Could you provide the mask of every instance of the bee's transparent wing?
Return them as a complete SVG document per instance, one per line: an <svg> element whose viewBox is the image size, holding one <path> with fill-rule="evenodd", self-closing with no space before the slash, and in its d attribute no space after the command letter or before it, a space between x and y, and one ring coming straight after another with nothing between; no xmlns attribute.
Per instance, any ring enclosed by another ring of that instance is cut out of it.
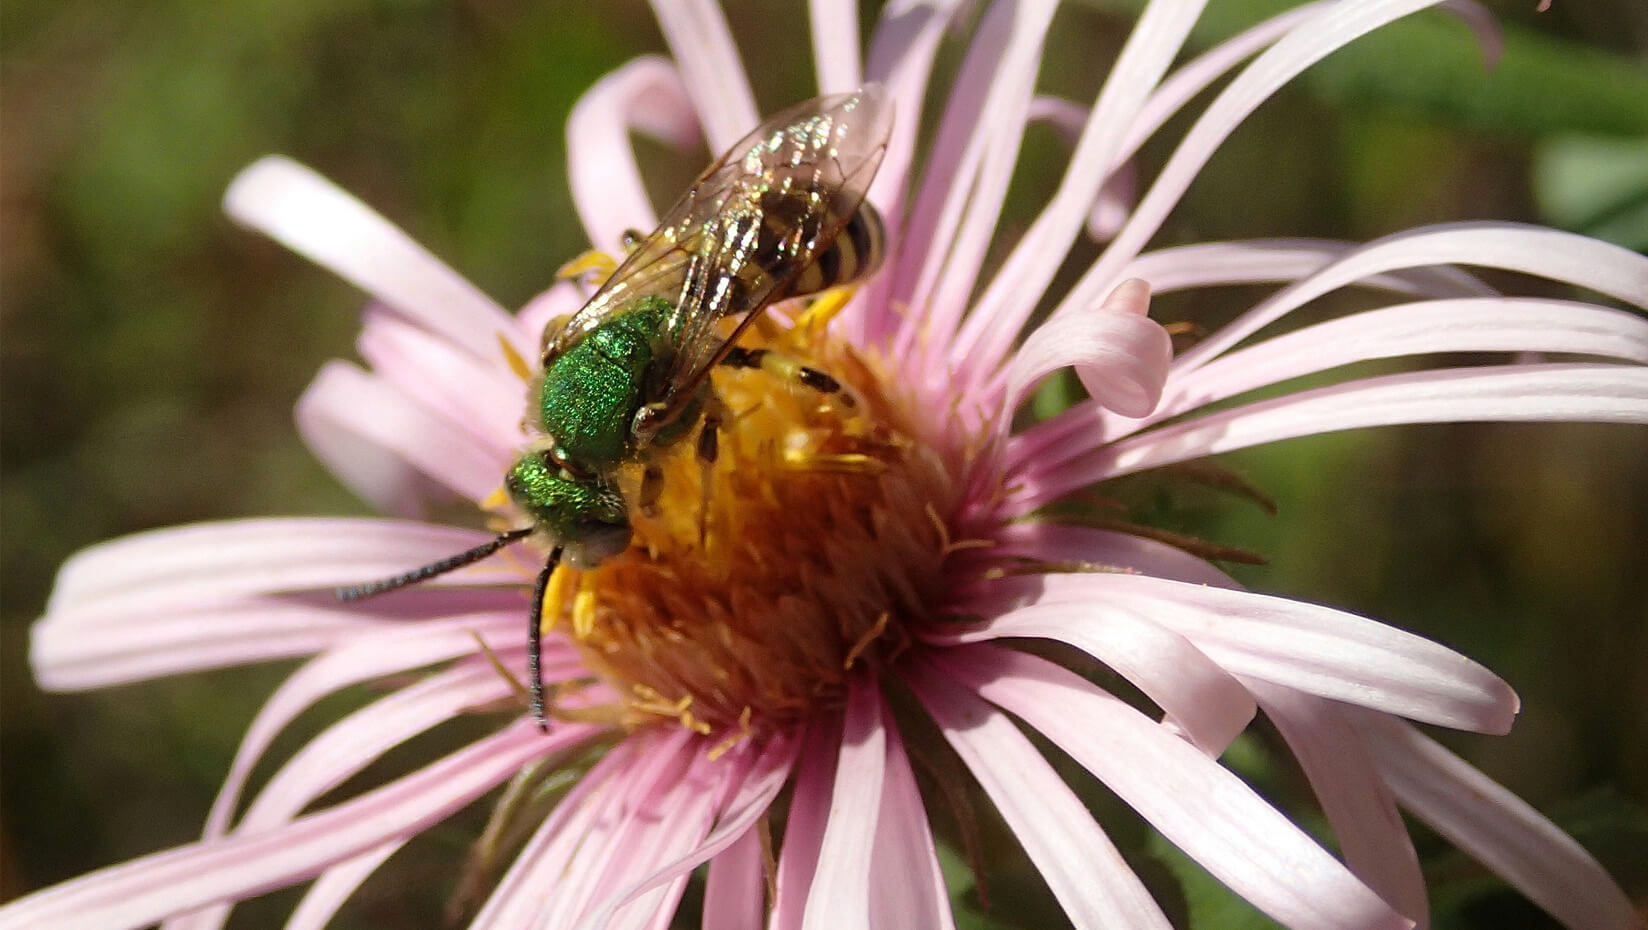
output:
<svg viewBox="0 0 1648 930"><path fill-rule="evenodd" d="M654 396L664 406L657 425L668 423L691 398L763 306L792 295L792 284L835 240L860 204L881 160L890 127L890 106L873 84L850 94L812 100L775 117L749 138L733 191L714 218L704 223L701 245L689 266L673 332L676 354ZM724 313L747 314L729 338L720 338L716 323Z"/></svg>
<svg viewBox="0 0 1648 930"><path fill-rule="evenodd" d="M605 318L648 296L662 296L673 305L660 348L669 353L647 395L663 403L666 423L691 396L737 337L719 339L715 323L726 314L748 314L783 296L792 281L828 248L860 203L880 161L890 127L890 105L876 84L854 92L806 101L771 118L737 143L704 173L557 337L555 349L564 349Z"/></svg>

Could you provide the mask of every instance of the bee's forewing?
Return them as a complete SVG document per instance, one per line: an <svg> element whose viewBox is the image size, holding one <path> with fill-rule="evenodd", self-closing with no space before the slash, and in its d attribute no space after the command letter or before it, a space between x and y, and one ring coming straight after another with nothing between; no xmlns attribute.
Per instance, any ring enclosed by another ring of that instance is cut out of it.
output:
<svg viewBox="0 0 1648 930"><path fill-rule="evenodd" d="M608 316L647 296L663 296L676 308L661 340L674 357L660 371L650 395L667 403L678 397L685 401L732 341L717 339L715 323L722 315L758 310L827 247L860 204L880 162L891 127L891 105L880 85L868 84L854 92L809 100L776 114L740 140L707 169L556 338L557 348L564 349Z"/></svg>

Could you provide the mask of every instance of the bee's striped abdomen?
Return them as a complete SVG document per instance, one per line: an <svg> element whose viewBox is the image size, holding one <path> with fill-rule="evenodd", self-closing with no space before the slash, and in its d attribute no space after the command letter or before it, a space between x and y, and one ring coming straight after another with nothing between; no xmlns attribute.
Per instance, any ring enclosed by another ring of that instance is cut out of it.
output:
<svg viewBox="0 0 1648 930"><path fill-rule="evenodd" d="M855 282L873 273L883 259L885 237L883 224L878 212L865 202L850 216L828 248L819 252L813 264L802 270L784 293L788 297L817 293L830 288Z"/></svg>
<svg viewBox="0 0 1648 930"><path fill-rule="evenodd" d="M825 223L810 195L794 191L772 191L764 195L753 219L761 225L754 233L758 238L749 262L737 271L739 282L747 293L767 293L766 302L813 294L868 277L882 262L885 239L884 227L878 212L864 202L842 223L827 246L816 251L812 243L823 234ZM730 312L744 312L754 309L734 301Z"/></svg>

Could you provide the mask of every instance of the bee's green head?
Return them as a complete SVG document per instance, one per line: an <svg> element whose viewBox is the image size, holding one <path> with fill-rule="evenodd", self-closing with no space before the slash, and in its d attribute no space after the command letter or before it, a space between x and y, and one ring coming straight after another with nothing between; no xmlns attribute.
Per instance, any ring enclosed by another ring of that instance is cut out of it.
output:
<svg viewBox="0 0 1648 930"><path fill-rule="evenodd" d="M574 567L591 567L621 552L628 546L632 533L624 501L617 489L596 478L577 478L567 474L540 452L531 452L518 459L505 480L511 500L564 549L564 560Z"/></svg>

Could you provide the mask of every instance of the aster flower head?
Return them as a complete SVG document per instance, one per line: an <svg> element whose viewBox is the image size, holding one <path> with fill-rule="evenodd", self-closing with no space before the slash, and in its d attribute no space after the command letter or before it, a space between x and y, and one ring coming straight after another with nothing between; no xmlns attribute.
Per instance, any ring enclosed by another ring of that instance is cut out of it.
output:
<svg viewBox="0 0 1648 930"><path fill-rule="evenodd" d="M383 597L339 605L328 591L428 564L486 542L487 531L404 520L254 520L161 531L88 549L65 566L32 647L40 681L64 690L267 659L310 656L253 721L200 841L45 890L0 911L0 926L219 927L233 901L314 878L291 925L320 927L355 888L416 833L507 782L500 823L556 770L578 774L509 860L472 927L665 927L703 865L703 926L953 926L929 816L939 786L976 782L1076 926L1168 927L1163 908L1026 731L1058 747L1211 875L1287 927L1403 927L1426 922L1427 896L1399 808L1428 823L1570 927L1632 927L1631 904L1587 853L1526 805L1421 734L1412 722L1502 734L1518 709L1508 684L1436 642L1331 608L1244 591L1207 560L1141 532L1058 522L1049 509L1094 483L1279 439L1371 425L1476 420L1648 421L1648 322L1595 303L1505 296L1452 265L1513 269L1648 309L1648 260L1611 245L1551 230L1488 222L1421 228L1362 245L1294 239L1147 248L1166 215L1225 136L1280 85L1338 47L1429 2L1364 0L1303 5L1180 64L1198 2L1150 3L1091 105L1036 93L1052 2L985 4L937 112L924 112L936 54L958 14L948 2L892 4L861 56L853 4L814 3L811 22L820 94L876 83L896 114L867 201L887 223L887 260L863 285L756 315L737 344L828 375L840 390L816 391L760 363L714 371L718 450L706 470L700 443L681 442L618 475L633 533L623 552L533 580L546 555L535 539ZM298 427L322 461L383 512L407 518L443 494L473 501L493 533L522 523L499 483L534 440L521 412L543 335L590 296L577 274L511 314L369 209L294 161L271 157L246 169L226 197L230 214L324 264L373 295L357 345L367 367L339 361L324 368L298 405ZM568 126L573 195L593 248L623 255L627 231L658 225L628 141L631 131L723 152L761 120L725 21L713 3L656 4L674 59L641 58L606 76L579 101ZM1217 761L1261 710L1298 760L1338 841L1333 854ZM990 274L985 270L1025 127L1042 120L1069 131L1075 149L1051 200ZM316 802L393 747L457 716L502 709L506 723L448 757L373 790L318 808ZM279 732L322 695L419 669L428 673L333 724L295 754L242 809L247 778ZM1232 324L1181 349L1148 311L1152 294L1255 283L1276 287ZM1141 143L1211 83L1234 72L1136 202L1128 202L1125 168ZM1253 400L1247 394L1370 359L1469 352L1493 361L1341 381ZM1351 286L1389 297L1387 305L1257 338L1322 295ZM528 673L524 617L542 609L540 675L550 688L552 726L542 734L518 697ZM1030 426L1015 415L1040 382L1073 369L1087 398ZM1029 642L1101 665L1143 696L1144 711ZM1070 288L1051 288L1060 265L1082 235L1101 235L1107 246Z"/></svg>

